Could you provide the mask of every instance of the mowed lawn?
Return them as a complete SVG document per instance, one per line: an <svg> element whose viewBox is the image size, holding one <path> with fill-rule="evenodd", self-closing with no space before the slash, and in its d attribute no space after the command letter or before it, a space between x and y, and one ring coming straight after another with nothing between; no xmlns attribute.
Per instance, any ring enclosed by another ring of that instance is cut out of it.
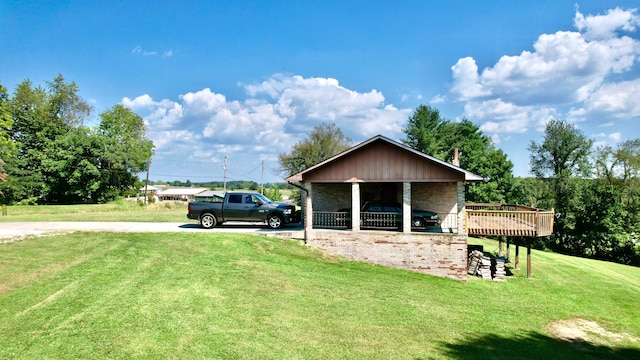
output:
<svg viewBox="0 0 640 360"><path fill-rule="evenodd" d="M7 206L6 215L0 217L0 222L21 222L44 221L82 221L115 222L189 222L186 216L188 203L183 201L164 201L146 204L133 200L118 200L104 204L64 205L40 205L18 206Z"/></svg>
<svg viewBox="0 0 640 360"><path fill-rule="evenodd" d="M640 359L640 268L533 251L533 278L526 279L526 269L515 270L505 283L472 278L463 282L346 260L306 246L299 241L240 234L204 233L151 234L73 233L0 244L0 359L486 359ZM580 335L576 341L561 340L563 327ZM473 240L491 251L497 248L496 242Z"/></svg>

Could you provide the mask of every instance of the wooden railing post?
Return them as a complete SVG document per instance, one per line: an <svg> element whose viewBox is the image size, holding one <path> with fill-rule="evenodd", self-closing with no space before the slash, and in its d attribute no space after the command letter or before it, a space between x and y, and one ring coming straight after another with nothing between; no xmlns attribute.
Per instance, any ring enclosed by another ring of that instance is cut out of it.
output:
<svg viewBox="0 0 640 360"><path fill-rule="evenodd" d="M531 278L531 241L529 238L527 241L527 278Z"/></svg>

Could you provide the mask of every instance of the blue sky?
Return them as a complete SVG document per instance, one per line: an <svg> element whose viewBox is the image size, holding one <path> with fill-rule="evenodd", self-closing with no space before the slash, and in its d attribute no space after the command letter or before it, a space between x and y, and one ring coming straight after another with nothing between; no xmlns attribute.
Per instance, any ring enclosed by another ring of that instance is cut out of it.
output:
<svg viewBox="0 0 640 360"><path fill-rule="evenodd" d="M0 83L13 92L17 84L26 79L42 86L59 74L79 85L80 95L95 108L88 125L95 125L98 114L117 104L125 104L146 120L148 135L156 146L150 173L151 180L222 181L224 157L227 157L227 180L261 180L264 159L264 182L283 181L276 157L307 136L311 129L322 122L334 123L356 144L378 134L402 141L407 119L421 103L439 109L443 117L455 121L466 118L478 125L513 162L515 176L529 176L528 143L542 140L545 123L551 118L570 121L599 145L614 145L640 136L640 22L639 2L627 1L319 1L1 1L0 7Z"/></svg>

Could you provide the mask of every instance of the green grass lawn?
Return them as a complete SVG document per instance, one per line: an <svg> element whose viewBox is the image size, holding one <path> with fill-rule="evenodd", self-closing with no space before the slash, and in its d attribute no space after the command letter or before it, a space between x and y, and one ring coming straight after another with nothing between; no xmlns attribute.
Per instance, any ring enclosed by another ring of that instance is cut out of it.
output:
<svg viewBox="0 0 640 360"><path fill-rule="evenodd" d="M7 206L7 216L0 216L0 222L59 221L96 221L117 222L121 221L144 222L186 222L187 202L175 201L165 201L146 204L141 204L137 201L125 200L120 200L105 204L65 205Z"/></svg>
<svg viewBox="0 0 640 360"><path fill-rule="evenodd" d="M635 359L640 358L640 268L533 251L533 278L526 279L526 269L515 270L505 283L471 278L467 283L351 261L310 248L297 241L240 234L206 233L153 234L74 233L65 235L31 238L15 243L0 244L0 358L5 359L450 359ZM589 341L566 342L555 337L551 323L562 321L577 323L581 318L596 323L603 330L588 330ZM497 248L497 242L472 240L490 250Z"/></svg>

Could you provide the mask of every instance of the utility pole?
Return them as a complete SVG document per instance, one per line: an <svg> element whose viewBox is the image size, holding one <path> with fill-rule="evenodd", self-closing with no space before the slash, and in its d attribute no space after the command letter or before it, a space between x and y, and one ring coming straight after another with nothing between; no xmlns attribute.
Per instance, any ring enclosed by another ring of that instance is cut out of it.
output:
<svg viewBox="0 0 640 360"><path fill-rule="evenodd" d="M147 163L147 169L146 178L144 195L145 199L145 204L149 203L148 202L147 192L149 180L149 175L151 159L149 159Z"/></svg>
<svg viewBox="0 0 640 360"><path fill-rule="evenodd" d="M262 160L262 166L261 183L261 194L265 195L264 194L264 160Z"/></svg>
<svg viewBox="0 0 640 360"><path fill-rule="evenodd" d="M226 194L226 173L227 167L226 163L227 157L225 154L223 165L224 181L224 191Z"/></svg>

